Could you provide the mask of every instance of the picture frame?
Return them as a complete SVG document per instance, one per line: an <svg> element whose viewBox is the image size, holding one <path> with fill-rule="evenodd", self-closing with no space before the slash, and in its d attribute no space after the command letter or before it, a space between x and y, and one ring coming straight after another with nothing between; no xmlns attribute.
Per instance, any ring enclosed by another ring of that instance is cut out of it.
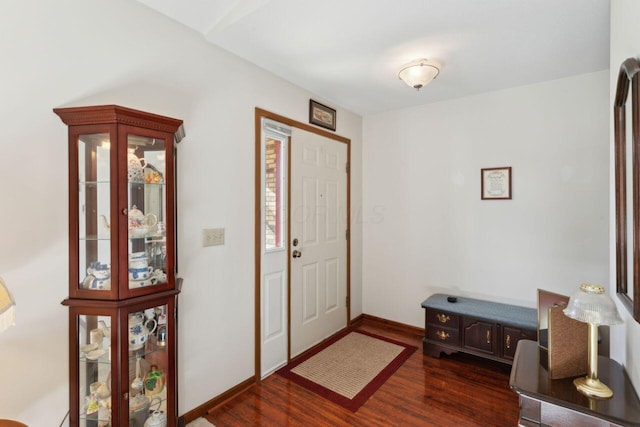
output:
<svg viewBox="0 0 640 427"><path fill-rule="evenodd" d="M508 200L512 199L512 167L494 167L492 168L481 168L481 200Z"/></svg>
<svg viewBox="0 0 640 427"><path fill-rule="evenodd" d="M329 107L311 99L309 105L309 123L334 131L336 130L336 110Z"/></svg>

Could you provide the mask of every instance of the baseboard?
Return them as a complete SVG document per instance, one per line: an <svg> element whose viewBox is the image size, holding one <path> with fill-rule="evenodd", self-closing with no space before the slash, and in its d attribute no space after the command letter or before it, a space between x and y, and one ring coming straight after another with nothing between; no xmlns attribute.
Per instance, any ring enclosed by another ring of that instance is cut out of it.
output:
<svg viewBox="0 0 640 427"><path fill-rule="evenodd" d="M351 324L354 326L361 324L365 321L371 322L375 322L386 326L418 337L423 339L425 331L424 328L417 327L410 325L386 319L366 314L362 314L353 320L352 320ZM358 322L357 324L354 322Z"/></svg>
<svg viewBox="0 0 640 427"><path fill-rule="evenodd" d="M179 417L178 427L183 427L188 423L200 417L205 416L227 401L237 396L256 383L255 377L252 377L239 384L206 402L194 409ZM416 336L420 338L424 338L424 329L374 316L366 314L361 314L349 322L349 327L356 327L361 325L365 322L374 322L385 325L387 327Z"/></svg>
<svg viewBox="0 0 640 427"><path fill-rule="evenodd" d="M364 320L364 314L361 314L355 318L351 320L349 326L352 327L356 327L360 325L361 325Z"/></svg>
<svg viewBox="0 0 640 427"><path fill-rule="evenodd" d="M211 411L222 404L240 394L256 383L254 376L237 385L217 396L179 417L178 426L184 426L188 423L200 417L205 416Z"/></svg>

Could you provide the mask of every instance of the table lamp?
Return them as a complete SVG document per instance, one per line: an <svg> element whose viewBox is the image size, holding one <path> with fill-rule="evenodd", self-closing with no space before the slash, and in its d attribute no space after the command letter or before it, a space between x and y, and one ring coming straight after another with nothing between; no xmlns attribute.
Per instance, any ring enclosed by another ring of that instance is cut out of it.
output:
<svg viewBox="0 0 640 427"><path fill-rule="evenodd" d="M4 281L0 276L0 334L15 323L15 301L11 293L8 289ZM28 427L27 425L16 421L4 419L0 419L0 427Z"/></svg>
<svg viewBox="0 0 640 427"><path fill-rule="evenodd" d="M0 278L0 333L6 329L14 324L15 318L15 301L13 297L2 278Z"/></svg>
<svg viewBox="0 0 640 427"><path fill-rule="evenodd" d="M598 379L597 367L598 357L598 326L618 324L622 322L614 302L605 292L604 287L592 284L582 284L579 289L571 296L567 306L564 310L565 316L588 324L588 367L587 376L576 378L573 383L579 391L589 397L606 399L613 397L613 391Z"/></svg>

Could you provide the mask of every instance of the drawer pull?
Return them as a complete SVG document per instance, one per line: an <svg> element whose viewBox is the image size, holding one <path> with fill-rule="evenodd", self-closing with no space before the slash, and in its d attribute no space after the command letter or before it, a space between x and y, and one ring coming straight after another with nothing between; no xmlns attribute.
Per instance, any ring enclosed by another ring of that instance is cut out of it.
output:
<svg viewBox="0 0 640 427"><path fill-rule="evenodd" d="M487 330L486 335L486 341L489 345L491 342L491 331L489 330Z"/></svg>
<svg viewBox="0 0 640 427"><path fill-rule="evenodd" d="M509 349L510 349L511 345L511 339L510 335L507 335L506 338L506 348Z"/></svg>
<svg viewBox="0 0 640 427"><path fill-rule="evenodd" d="M436 316L438 320L442 323L447 323L450 319L451 318L447 315L443 314L437 314Z"/></svg>
<svg viewBox="0 0 640 427"><path fill-rule="evenodd" d="M440 340L445 340L451 336L446 332L444 331L437 331L436 334Z"/></svg>

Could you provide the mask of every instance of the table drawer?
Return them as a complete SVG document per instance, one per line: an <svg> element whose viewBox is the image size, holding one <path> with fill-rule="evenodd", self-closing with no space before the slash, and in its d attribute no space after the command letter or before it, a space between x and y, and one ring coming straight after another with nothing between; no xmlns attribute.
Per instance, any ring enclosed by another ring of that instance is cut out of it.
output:
<svg viewBox="0 0 640 427"><path fill-rule="evenodd" d="M473 350L485 352L494 355L496 354L498 349L496 337L497 333L497 328L496 324L479 319L465 317L463 321L463 341L465 347Z"/></svg>
<svg viewBox="0 0 640 427"><path fill-rule="evenodd" d="M518 328L507 326L503 326L502 349L502 357L509 359L513 359L514 357L517 344L520 340L525 339L536 341L537 339L537 331Z"/></svg>
<svg viewBox="0 0 640 427"><path fill-rule="evenodd" d="M459 331L455 329L444 327L437 325L428 325L427 338L431 340L436 341L443 343L457 346L459 343Z"/></svg>
<svg viewBox="0 0 640 427"><path fill-rule="evenodd" d="M458 329L459 325L459 315L450 313L445 311L432 309L427 309L427 320L429 325L436 325Z"/></svg>
<svg viewBox="0 0 640 427"><path fill-rule="evenodd" d="M520 418L529 421L533 422L540 423L540 401L521 395L519 397L520 414Z"/></svg>

